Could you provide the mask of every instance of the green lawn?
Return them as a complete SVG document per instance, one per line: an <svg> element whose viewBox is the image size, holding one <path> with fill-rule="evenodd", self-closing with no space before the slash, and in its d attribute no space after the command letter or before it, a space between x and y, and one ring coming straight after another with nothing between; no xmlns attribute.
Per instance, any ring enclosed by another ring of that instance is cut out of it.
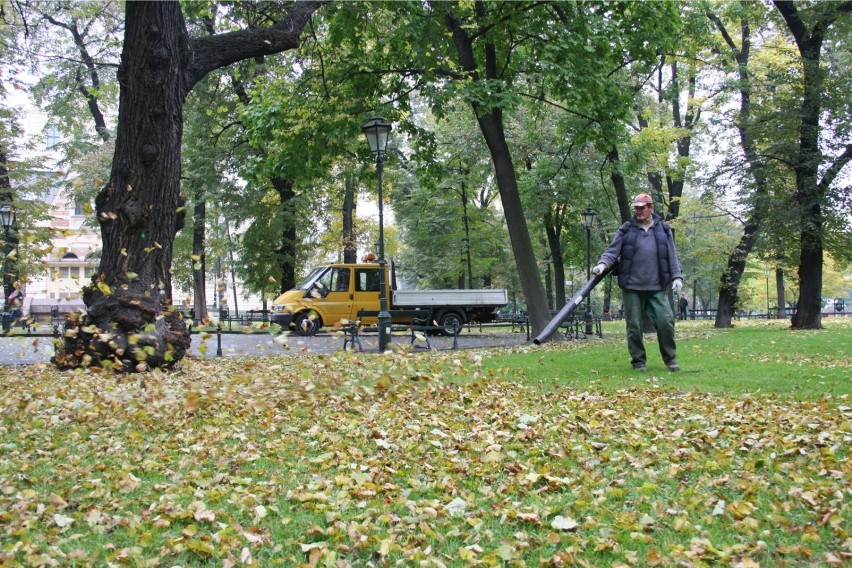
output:
<svg viewBox="0 0 852 568"><path fill-rule="evenodd" d="M826 319L824 330L791 331L786 321L744 321L730 329L714 329L711 322L677 322L678 359L683 371L671 374L662 362L654 335L646 335L646 351L648 355L648 374L631 369L622 322L607 323L604 329L604 339L552 341L543 348L523 349L509 355L489 357L485 367L501 372L514 373L564 386L583 388L593 385L608 389L637 385L651 385L714 393L769 393L794 395L800 397L852 394L852 318Z"/></svg>
<svg viewBox="0 0 852 568"><path fill-rule="evenodd" d="M630 371L620 325L607 330L605 340L564 342L506 350L253 358L188 359L172 372L117 377L92 371L59 373L45 365L0 369L0 566L238 566L242 565L393 566L836 566L852 560L852 490L849 325L827 321L825 330L797 334L765 322L722 331L698 324L678 325L681 373L669 374L653 352L646 375Z"/></svg>

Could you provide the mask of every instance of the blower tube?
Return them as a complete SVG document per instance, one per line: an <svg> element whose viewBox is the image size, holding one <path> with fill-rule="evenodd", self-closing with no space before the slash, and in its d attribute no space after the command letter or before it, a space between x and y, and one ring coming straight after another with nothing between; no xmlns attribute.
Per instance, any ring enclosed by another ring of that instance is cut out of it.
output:
<svg viewBox="0 0 852 568"><path fill-rule="evenodd" d="M537 345L547 342L558 329L561 324L567 319L591 292L617 265L615 265L595 276L577 291L576 295L568 300L565 305L553 318L541 332L541 333L532 340Z"/></svg>

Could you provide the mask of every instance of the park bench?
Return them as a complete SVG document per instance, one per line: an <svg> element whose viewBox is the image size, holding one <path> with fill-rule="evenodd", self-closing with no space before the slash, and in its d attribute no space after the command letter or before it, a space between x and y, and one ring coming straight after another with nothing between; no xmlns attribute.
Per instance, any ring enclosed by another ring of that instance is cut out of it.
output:
<svg viewBox="0 0 852 568"><path fill-rule="evenodd" d="M267 310L248 310L243 312L240 318L243 325L248 325L254 322L260 322L269 321L268 312Z"/></svg>
<svg viewBox="0 0 852 568"><path fill-rule="evenodd" d="M425 340L427 350L432 348L428 338L428 333L442 330L443 328L432 321L432 309L397 309L388 311L392 320L397 319L409 320L408 323L391 323L390 333L402 331L410 332L410 342L413 346L418 339ZM380 311L360 309L357 314L358 320L348 322L340 327L344 334L343 348L346 349L347 345L358 346L359 350L363 350L359 337L363 326L362 322L364 318L372 317L377 318ZM456 339L458 335L458 329L454 335L453 349L457 347ZM422 333L422 337L417 335L418 331Z"/></svg>

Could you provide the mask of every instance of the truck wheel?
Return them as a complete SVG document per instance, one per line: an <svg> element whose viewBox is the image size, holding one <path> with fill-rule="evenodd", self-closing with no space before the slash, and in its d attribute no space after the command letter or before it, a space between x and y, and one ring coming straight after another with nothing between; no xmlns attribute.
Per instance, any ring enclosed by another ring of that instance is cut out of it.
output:
<svg viewBox="0 0 852 568"><path fill-rule="evenodd" d="M312 314L309 312L303 312L296 315L293 322L296 333L301 336L312 336L316 334L322 326L322 320L318 315Z"/></svg>
<svg viewBox="0 0 852 568"><path fill-rule="evenodd" d="M461 330L465 322L464 318L460 313L453 311L449 311L441 314L438 323L441 328L440 333L446 336L452 336L456 333Z"/></svg>

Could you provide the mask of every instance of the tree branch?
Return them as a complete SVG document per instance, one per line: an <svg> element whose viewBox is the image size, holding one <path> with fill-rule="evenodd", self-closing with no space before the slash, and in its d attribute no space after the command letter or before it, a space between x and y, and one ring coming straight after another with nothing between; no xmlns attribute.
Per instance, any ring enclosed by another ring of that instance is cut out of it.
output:
<svg viewBox="0 0 852 568"><path fill-rule="evenodd" d="M844 167L848 163L852 160L852 143L846 145L845 149L834 161L825 172L819 183L819 188L821 192L825 192L831 184L836 178Z"/></svg>
<svg viewBox="0 0 852 568"><path fill-rule="evenodd" d="M313 13L330 0L307 0L296 2L283 20L270 28L242 30L198 38L189 39L190 59L185 71L185 89L187 94L196 83L208 73L216 69L222 68L245 59L275 54L298 47L301 33Z"/></svg>

